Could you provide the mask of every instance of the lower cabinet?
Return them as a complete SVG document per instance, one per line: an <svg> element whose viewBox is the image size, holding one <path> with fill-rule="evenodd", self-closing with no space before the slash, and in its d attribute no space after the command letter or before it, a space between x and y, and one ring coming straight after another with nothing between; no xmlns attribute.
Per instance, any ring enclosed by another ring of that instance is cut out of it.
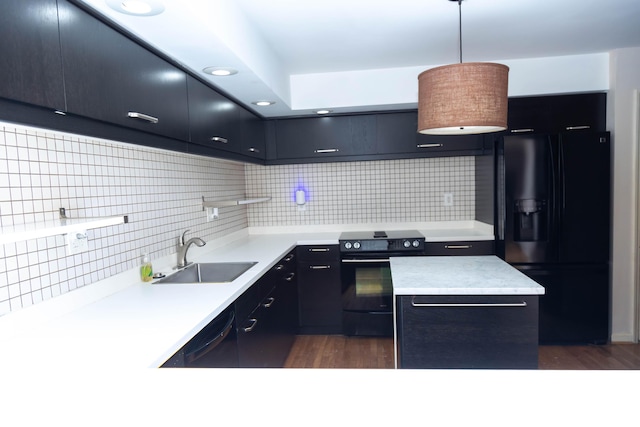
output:
<svg viewBox="0 0 640 427"><path fill-rule="evenodd" d="M294 340L297 327L297 302L296 279L294 255L289 254L278 262L271 270L236 300L238 354L240 367L282 367L287 357Z"/></svg>
<svg viewBox="0 0 640 427"><path fill-rule="evenodd" d="M342 302L339 245L306 245L297 247L298 261L299 318L300 333L307 334L342 334Z"/></svg>
<svg viewBox="0 0 640 427"><path fill-rule="evenodd" d="M396 342L399 368L508 369L536 369L538 365L538 297L509 295L491 296L482 295L476 296L465 295L459 296L398 296L396 302Z"/></svg>

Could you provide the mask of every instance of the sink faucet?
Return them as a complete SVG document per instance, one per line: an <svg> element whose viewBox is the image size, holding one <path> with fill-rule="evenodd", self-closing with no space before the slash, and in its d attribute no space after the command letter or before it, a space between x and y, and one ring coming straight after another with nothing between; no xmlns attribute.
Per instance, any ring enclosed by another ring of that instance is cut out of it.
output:
<svg viewBox="0 0 640 427"><path fill-rule="evenodd" d="M178 259L177 268L183 268L190 264L186 258L187 252L189 248L193 243L200 247L204 246L207 243L200 238L196 237L192 238L185 242L185 235L191 230L187 229L182 235L179 239L178 254Z"/></svg>

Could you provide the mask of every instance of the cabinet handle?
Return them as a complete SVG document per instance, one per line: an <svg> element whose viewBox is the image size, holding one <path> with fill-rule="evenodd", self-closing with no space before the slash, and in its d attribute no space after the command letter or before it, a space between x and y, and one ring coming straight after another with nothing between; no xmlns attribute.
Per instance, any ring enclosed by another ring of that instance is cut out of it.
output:
<svg viewBox="0 0 640 427"><path fill-rule="evenodd" d="M210 140L213 142L220 142L225 144L228 143L228 139L224 138L224 137L215 136L210 138Z"/></svg>
<svg viewBox="0 0 640 427"><path fill-rule="evenodd" d="M294 256L293 254L289 254L288 256L284 258L284 261L288 262L292 260L293 260Z"/></svg>
<svg viewBox="0 0 640 427"><path fill-rule="evenodd" d="M330 248L311 248L307 250L310 252L329 252L330 250Z"/></svg>
<svg viewBox="0 0 640 427"><path fill-rule="evenodd" d="M418 143L417 148L436 148L441 147L444 145L441 143L430 143L426 144L419 144Z"/></svg>
<svg viewBox="0 0 640 427"><path fill-rule="evenodd" d="M411 304L414 307L437 307L441 308L443 307L447 308L470 307L527 307L527 303L523 301L519 303L416 303L413 297L412 299Z"/></svg>
<svg viewBox="0 0 640 427"><path fill-rule="evenodd" d="M247 320L252 323L251 324L251 325L243 328L243 331L247 333L252 332L258 322L258 320L254 318L251 318Z"/></svg>
<svg viewBox="0 0 640 427"><path fill-rule="evenodd" d="M313 265L309 267L309 268L313 270L320 270L329 269L332 267L329 265Z"/></svg>
<svg viewBox="0 0 640 427"><path fill-rule="evenodd" d="M159 122L159 118L137 112L131 112L131 111L126 115L130 118L138 119L146 121L155 124Z"/></svg>
<svg viewBox="0 0 640 427"><path fill-rule="evenodd" d="M295 276L295 273L291 273L285 277L284 280L288 281L292 281Z"/></svg>
<svg viewBox="0 0 640 427"><path fill-rule="evenodd" d="M532 128L524 128L520 129L513 129L509 131L512 133L519 133L534 132L534 129Z"/></svg>
<svg viewBox="0 0 640 427"><path fill-rule="evenodd" d="M472 245L445 245L445 249L471 249L472 247Z"/></svg>
<svg viewBox="0 0 640 427"><path fill-rule="evenodd" d="M340 150L336 148L332 148L330 149L320 149L314 150L314 153L319 154L332 153L337 152Z"/></svg>
<svg viewBox="0 0 640 427"><path fill-rule="evenodd" d="M275 298L273 297L269 297L268 299L267 297L267 302L263 303L263 307L266 308L270 308L274 302L275 300Z"/></svg>
<svg viewBox="0 0 640 427"><path fill-rule="evenodd" d="M590 129L590 126L588 125L582 125L578 126L568 126L567 125L566 130L577 130Z"/></svg>
<svg viewBox="0 0 640 427"><path fill-rule="evenodd" d="M278 265L274 268L276 271L280 271L280 270L284 269L284 265L280 264Z"/></svg>
<svg viewBox="0 0 640 427"><path fill-rule="evenodd" d="M252 147L251 146L248 150L249 152L254 153L260 153L260 150L256 148Z"/></svg>

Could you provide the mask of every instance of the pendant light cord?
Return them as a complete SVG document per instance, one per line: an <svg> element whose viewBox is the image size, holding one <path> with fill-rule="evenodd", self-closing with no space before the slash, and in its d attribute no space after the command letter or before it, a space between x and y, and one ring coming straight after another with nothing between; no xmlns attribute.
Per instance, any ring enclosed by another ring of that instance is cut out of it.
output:
<svg viewBox="0 0 640 427"><path fill-rule="evenodd" d="M461 8L462 0L458 0L459 10L459 62L462 63L462 15Z"/></svg>

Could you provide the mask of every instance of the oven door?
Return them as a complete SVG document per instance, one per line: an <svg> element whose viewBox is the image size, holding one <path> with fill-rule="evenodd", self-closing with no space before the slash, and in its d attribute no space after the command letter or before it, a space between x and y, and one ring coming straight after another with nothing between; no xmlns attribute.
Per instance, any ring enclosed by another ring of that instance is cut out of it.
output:
<svg viewBox="0 0 640 427"><path fill-rule="evenodd" d="M343 310L343 331L345 335L392 336L393 332L392 306L393 293L389 257L389 253L371 253L357 255L347 254L343 255L341 265L342 302Z"/></svg>

